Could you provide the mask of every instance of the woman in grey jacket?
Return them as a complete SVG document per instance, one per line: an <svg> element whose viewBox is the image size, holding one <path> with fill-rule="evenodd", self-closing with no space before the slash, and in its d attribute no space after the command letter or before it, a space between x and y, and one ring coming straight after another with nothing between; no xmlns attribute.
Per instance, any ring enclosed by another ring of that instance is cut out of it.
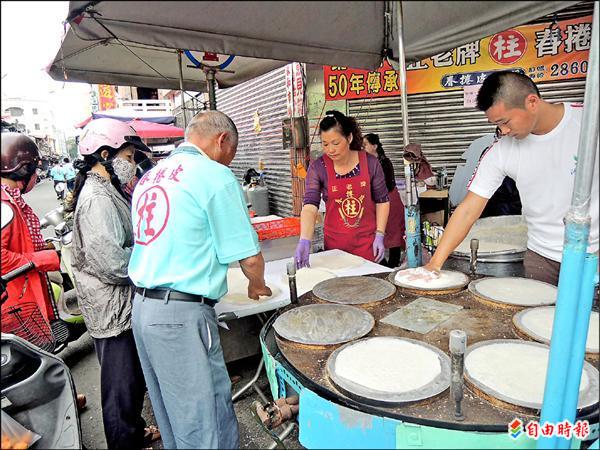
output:
<svg viewBox="0 0 600 450"><path fill-rule="evenodd" d="M127 270L133 244L133 231L130 216L130 199L121 188L134 177L136 167L134 157L136 150L149 150L129 125L114 119L98 119L89 123L82 132L78 150L84 158L75 162L75 168L79 170L69 210L74 210L73 227L73 254L72 265L79 305L88 330L93 339L100 366L103 422L108 447L112 449L140 449L159 436L154 429L148 429L141 415L146 388L131 328L132 285L128 277Z"/></svg>

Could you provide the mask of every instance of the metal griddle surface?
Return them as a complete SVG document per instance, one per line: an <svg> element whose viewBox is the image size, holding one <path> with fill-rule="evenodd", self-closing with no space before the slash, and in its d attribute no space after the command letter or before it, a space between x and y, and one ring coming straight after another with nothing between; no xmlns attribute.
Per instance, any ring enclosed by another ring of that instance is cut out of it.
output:
<svg viewBox="0 0 600 450"><path fill-rule="evenodd" d="M393 298L378 303L358 306L370 312L376 320L374 328L367 336L399 336L422 341L436 347L449 354L449 332L454 329L463 329L468 335L468 346L484 340L497 339L512 339L519 338L513 330L512 319L515 310L503 310L475 301L468 291L436 297L437 301L444 301L464 308L430 332L424 335L379 322L381 319L397 309L415 300L418 296L399 290ZM412 417L421 421L446 427L450 424L461 430L475 430L492 426L505 428L516 416L528 420L535 418L513 410L498 408L476 395L465 386L465 395L462 403L465 420L459 423L453 419L453 402L449 397L449 390L434 398L418 403L400 407L364 406L367 410L383 416ZM342 402L362 408L362 404L348 397L335 387L328 377L326 366L329 357L340 345L333 345L326 348L302 346L276 338L277 345L285 359L301 374L315 384L331 398L335 398ZM310 291L299 299L299 305L306 305L320 302ZM384 273L371 276L384 279L388 274ZM290 304L284 311L296 307Z"/></svg>
<svg viewBox="0 0 600 450"><path fill-rule="evenodd" d="M371 331L374 325L374 318L370 313L360 308L347 305L327 304L312 304L298 307L287 311L277 318L274 327L278 335L288 340L305 345L326 345L339 344L363 337Z"/></svg>
<svg viewBox="0 0 600 450"><path fill-rule="evenodd" d="M396 293L396 287L387 281L378 278L358 276L346 276L323 281L317 284L313 289L313 294L317 297L327 302L343 304L355 305L382 301L392 296Z"/></svg>

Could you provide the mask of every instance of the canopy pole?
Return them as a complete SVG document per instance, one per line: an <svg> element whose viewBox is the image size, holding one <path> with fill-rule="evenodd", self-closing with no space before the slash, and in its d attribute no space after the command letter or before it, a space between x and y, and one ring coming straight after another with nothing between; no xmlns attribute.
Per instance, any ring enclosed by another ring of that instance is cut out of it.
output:
<svg viewBox="0 0 600 450"><path fill-rule="evenodd" d="M211 69L206 71L206 74L209 99L209 110L217 110L216 99L216 87L215 70Z"/></svg>
<svg viewBox="0 0 600 450"><path fill-rule="evenodd" d="M410 162L404 159L404 173L405 177L407 205L405 205L406 241L407 262L409 268L414 268L422 265L421 237L420 211L419 210L418 197L413 199L411 166ZM408 120L407 93L406 89L407 85L405 54L403 35L403 24L402 1L397 1L397 31L399 52L398 50L400 81L401 101L403 140L404 147L410 143L409 139ZM418 195L416 191L414 195Z"/></svg>
<svg viewBox="0 0 600 450"><path fill-rule="evenodd" d="M183 80L182 57L182 50L178 48L177 52L178 56L179 70L179 81L180 87L181 103L181 107L183 118L184 128L187 128L187 118L185 104L183 84Z"/></svg>
<svg viewBox="0 0 600 450"><path fill-rule="evenodd" d="M584 99L584 105L578 151L573 194L570 209L565 218L565 240L561 265L544 395L540 421L542 426L547 422L556 423L567 420L573 423L576 417L579 389L593 293L593 279L597 271L598 259L596 255L586 255L589 237L591 220L590 213L591 194L596 158L599 128L598 116L599 112L599 72L598 68L599 36L598 22L599 18L598 4L595 2L592 25L592 32ZM552 437L541 437L537 443L537 448L562 449L570 448L571 439ZM585 329L584 333L577 329Z"/></svg>

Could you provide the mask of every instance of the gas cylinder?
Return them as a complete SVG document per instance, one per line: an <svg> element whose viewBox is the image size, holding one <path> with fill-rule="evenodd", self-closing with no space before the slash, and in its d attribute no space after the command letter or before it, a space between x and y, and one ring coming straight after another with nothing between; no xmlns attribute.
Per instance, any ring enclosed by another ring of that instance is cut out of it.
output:
<svg viewBox="0 0 600 450"><path fill-rule="evenodd" d="M257 216L266 216L270 214L269 210L268 191L267 186L258 184L250 184L245 187L248 200L252 205L252 209L255 211Z"/></svg>

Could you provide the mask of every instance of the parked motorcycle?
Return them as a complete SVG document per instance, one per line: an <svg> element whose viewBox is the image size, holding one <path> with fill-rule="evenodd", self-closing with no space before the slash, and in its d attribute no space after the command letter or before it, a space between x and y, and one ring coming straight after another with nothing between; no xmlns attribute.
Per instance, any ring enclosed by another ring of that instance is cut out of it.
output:
<svg viewBox="0 0 600 450"><path fill-rule="evenodd" d="M82 436L76 402L76 393L70 370L61 359L47 352L17 335L1 333L0 383L2 414L2 448L41 448L74 449L82 447ZM1 277L0 288L0 303L6 300L6 286L8 282L35 268L34 263L29 263ZM33 328L36 324L30 323L31 331L36 332Z"/></svg>
<svg viewBox="0 0 600 450"><path fill-rule="evenodd" d="M72 225L71 221L65 219L65 212L63 206L59 206L46 214L40 221L40 228L44 229L51 225L54 226L55 237L46 240L53 243L61 253L61 268L60 275L53 273L48 273L53 289L53 293L60 318L68 323L79 324L84 323L78 304L71 265L72 257Z"/></svg>

